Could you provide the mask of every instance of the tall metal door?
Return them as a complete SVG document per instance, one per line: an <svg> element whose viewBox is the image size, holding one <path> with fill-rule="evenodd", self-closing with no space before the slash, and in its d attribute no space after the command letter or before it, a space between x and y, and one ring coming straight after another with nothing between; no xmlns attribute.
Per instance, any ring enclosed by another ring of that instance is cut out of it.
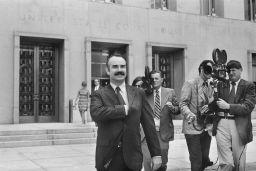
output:
<svg viewBox="0 0 256 171"><path fill-rule="evenodd" d="M20 48L20 69L19 102L19 117L21 123L42 122L53 122L58 120L57 95L56 87L58 83L56 79L57 75L57 50L54 46L50 45L40 45L22 44Z"/></svg>

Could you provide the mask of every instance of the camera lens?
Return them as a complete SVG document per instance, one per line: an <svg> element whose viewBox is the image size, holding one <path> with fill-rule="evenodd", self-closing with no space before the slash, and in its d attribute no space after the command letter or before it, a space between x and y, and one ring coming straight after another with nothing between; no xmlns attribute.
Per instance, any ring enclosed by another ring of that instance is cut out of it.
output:
<svg viewBox="0 0 256 171"><path fill-rule="evenodd" d="M208 75L212 73L212 71L213 71L211 66L206 65L206 66L203 67L204 71L204 73Z"/></svg>

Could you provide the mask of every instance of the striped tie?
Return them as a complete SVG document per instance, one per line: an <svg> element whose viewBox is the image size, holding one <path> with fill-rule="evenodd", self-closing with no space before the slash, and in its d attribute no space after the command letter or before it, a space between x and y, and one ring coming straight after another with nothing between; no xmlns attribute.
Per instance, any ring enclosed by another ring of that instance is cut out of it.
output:
<svg viewBox="0 0 256 171"><path fill-rule="evenodd" d="M156 90L155 100L154 109L154 117L158 119L160 119L160 111L161 113L160 101L159 90Z"/></svg>

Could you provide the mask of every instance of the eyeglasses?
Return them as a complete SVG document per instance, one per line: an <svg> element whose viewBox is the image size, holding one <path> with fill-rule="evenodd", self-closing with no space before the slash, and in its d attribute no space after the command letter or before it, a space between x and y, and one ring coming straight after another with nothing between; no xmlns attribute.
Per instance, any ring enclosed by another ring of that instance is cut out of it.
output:
<svg viewBox="0 0 256 171"><path fill-rule="evenodd" d="M138 88L140 88L142 86L140 85L134 85Z"/></svg>

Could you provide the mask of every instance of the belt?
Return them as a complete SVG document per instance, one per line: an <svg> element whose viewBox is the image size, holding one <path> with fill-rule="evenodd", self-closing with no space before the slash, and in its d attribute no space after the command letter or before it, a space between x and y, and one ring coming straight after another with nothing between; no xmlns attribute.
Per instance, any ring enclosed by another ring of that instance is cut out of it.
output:
<svg viewBox="0 0 256 171"><path fill-rule="evenodd" d="M236 118L233 116L218 116L222 119L231 119L231 120Z"/></svg>
<svg viewBox="0 0 256 171"><path fill-rule="evenodd" d="M235 116L233 115L228 114L230 113L219 112L218 115L221 119L235 119Z"/></svg>

